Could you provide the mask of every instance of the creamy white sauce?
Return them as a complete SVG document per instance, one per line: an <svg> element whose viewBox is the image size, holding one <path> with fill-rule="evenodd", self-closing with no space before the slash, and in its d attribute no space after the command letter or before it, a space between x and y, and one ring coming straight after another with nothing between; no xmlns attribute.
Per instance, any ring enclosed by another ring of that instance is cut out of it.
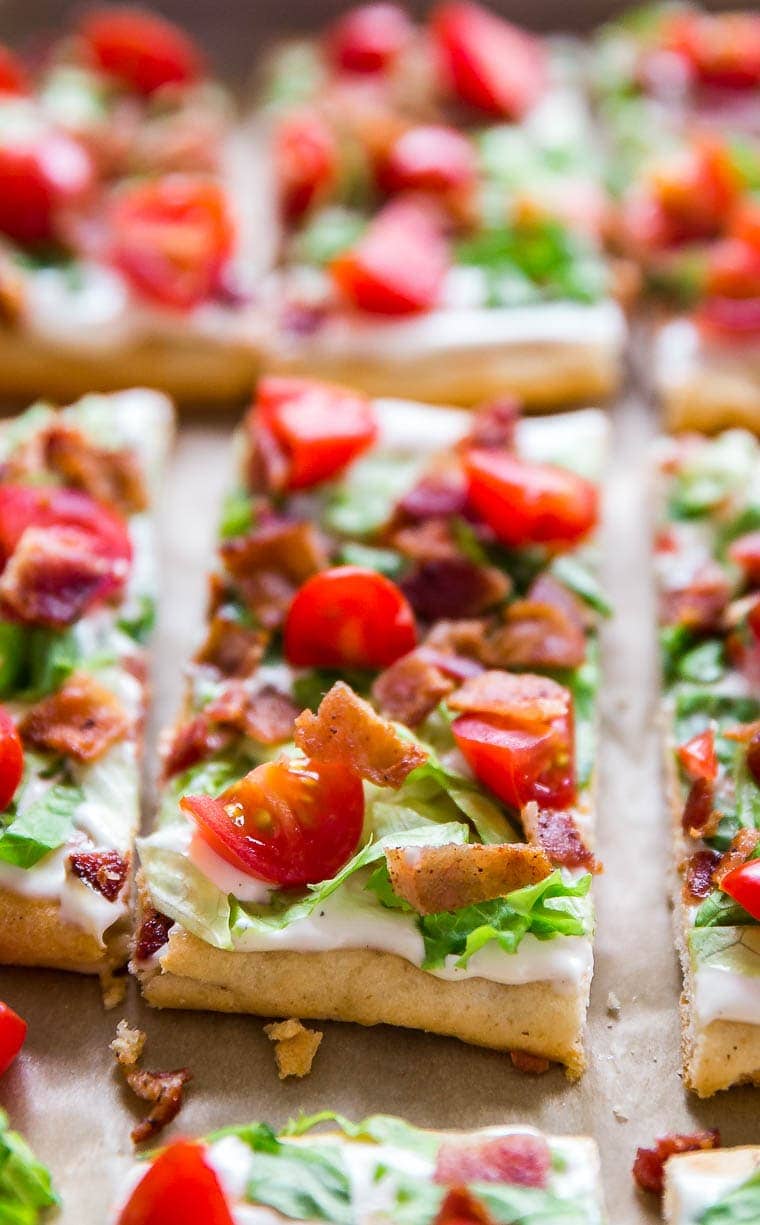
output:
<svg viewBox="0 0 760 1225"><path fill-rule="evenodd" d="M747 1179L760 1162L760 1149L753 1163L752 1154L729 1151L725 1155L723 1168L716 1168L716 1161L712 1160L708 1169L703 1163L693 1160L675 1159L666 1166L669 1205L675 1213L672 1217L672 1225L698 1225L700 1218L708 1208L712 1207Z"/></svg>
<svg viewBox="0 0 760 1225"><path fill-rule="evenodd" d="M746 378L749 373L760 379L760 343L742 339L741 344L723 343L716 339L707 342L693 322L687 319L677 319L660 328L655 336L653 364L655 386L663 390L675 389L695 378L703 365L709 364L710 368L728 377Z"/></svg>
<svg viewBox="0 0 760 1225"><path fill-rule="evenodd" d="M243 902L265 905L269 902L273 887L268 885L263 880L237 869L217 854L197 832L190 840L187 853L191 861L203 875L219 888L221 892L232 895Z"/></svg>
<svg viewBox="0 0 760 1225"><path fill-rule="evenodd" d="M695 973L694 1008L700 1024L704 1026L720 1020L756 1025L760 1025L760 976L743 975L718 966L702 964L698 966Z"/></svg>
<svg viewBox="0 0 760 1225"><path fill-rule="evenodd" d="M108 928L128 910L125 899L110 902L67 870L67 860L73 849L70 843L50 853L29 870L0 862L0 886L22 897L32 899L57 901L60 905L61 920L87 931L101 939Z"/></svg>

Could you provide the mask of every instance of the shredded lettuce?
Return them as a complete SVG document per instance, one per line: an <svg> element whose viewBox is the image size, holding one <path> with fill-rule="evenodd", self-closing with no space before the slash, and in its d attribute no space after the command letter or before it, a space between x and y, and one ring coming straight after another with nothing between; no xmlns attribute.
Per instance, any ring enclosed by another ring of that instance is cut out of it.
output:
<svg viewBox="0 0 760 1225"><path fill-rule="evenodd" d="M10 1130L6 1113L0 1109L0 1222L4 1225L36 1225L42 1210L59 1204L59 1199L53 1188L50 1173L44 1165L38 1161L29 1146L17 1132Z"/></svg>
<svg viewBox="0 0 760 1225"><path fill-rule="evenodd" d="M81 661L81 653L75 633L72 629L58 631L39 626L22 626L16 623L0 621L0 699L21 695L30 700L36 700L60 688Z"/></svg>
<svg viewBox="0 0 760 1225"><path fill-rule="evenodd" d="M760 1170L757 1170L744 1182L702 1213L698 1219L698 1225L755 1225L760 1219Z"/></svg>
<svg viewBox="0 0 760 1225"><path fill-rule="evenodd" d="M137 597L133 604L121 614L117 620L117 627L138 643L143 644L147 642L154 628L156 619L156 604L154 596L144 593Z"/></svg>
<svg viewBox="0 0 760 1225"><path fill-rule="evenodd" d="M583 601L602 616L606 618L612 616L612 607L592 571L580 558L571 554L560 554L552 562L549 568L551 574Z"/></svg>
<svg viewBox="0 0 760 1225"><path fill-rule="evenodd" d="M0 860L25 869L30 868L51 851L66 843L71 833L76 812L84 801L84 791L78 786L63 782L55 782L28 805L24 807L24 795L22 790L18 807L12 812L0 815ZM27 786L29 781L29 761L27 761Z"/></svg>
<svg viewBox="0 0 760 1225"><path fill-rule="evenodd" d="M674 479L669 499L668 510L669 517L678 520L705 517L732 496L747 489L753 476L758 454L757 440L746 431L734 429L726 431L706 445L697 449Z"/></svg>
<svg viewBox="0 0 760 1225"><path fill-rule="evenodd" d="M487 279L489 306L509 306L541 300L572 300L589 303L598 301L607 290L607 275L604 264L592 246L555 219L542 217L528 224L510 225L486 230L457 244L456 257L460 264L480 268Z"/></svg>

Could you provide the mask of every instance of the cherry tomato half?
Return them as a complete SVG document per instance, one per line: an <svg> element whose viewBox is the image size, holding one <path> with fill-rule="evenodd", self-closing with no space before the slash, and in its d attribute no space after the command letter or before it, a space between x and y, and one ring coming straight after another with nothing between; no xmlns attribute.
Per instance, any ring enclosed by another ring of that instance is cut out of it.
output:
<svg viewBox="0 0 760 1225"><path fill-rule="evenodd" d="M5 710L0 707L0 811L4 811L10 803L21 781L24 768L24 755L21 740L13 720Z"/></svg>
<svg viewBox="0 0 760 1225"><path fill-rule="evenodd" d="M470 450L465 454L463 462L468 485L468 501L502 542L511 547L538 545L559 548L577 543L596 526L598 519L598 491L591 482L563 468L529 462L509 453L492 450Z"/></svg>
<svg viewBox="0 0 760 1225"><path fill-rule="evenodd" d="M29 93L30 83L26 69L20 60L4 45L0 43L0 95L5 94L21 95Z"/></svg>
<svg viewBox="0 0 760 1225"><path fill-rule="evenodd" d="M27 1030L27 1023L6 1004L0 1001L0 1075L5 1072L15 1059L20 1051L24 1042Z"/></svg>
<svg viewBox="0 0 760 1225"><path fill-rule="evenodd" d="M149 95L164 85L187 85L197 80L201 72L201 58L197 49L185 33L176 26L155 14L131 7L114 7L93 12L83 23L80 32L88 58L99 68L117 78L126 86L140 94Z"/></svg>
<svg viewBox="0 0 760 1225"><path fill-rule="evenodd" d="M546 56L540 42L529 34L475 3L455 1L438 6L432 16L431 29L447 82L460 100L489 114L514 119L520 119L540 98L547 84Z"/></svg>
<svg viewBox="0 0 760 1225"><path fill-rule="evenodd" d="M118 1225L235 1225L221 1185L216 1173L206 1159L204 1145L193 1141L180 1139L172 1142L158 1154L136 1186L118 1218Z"/></svg>
<svg viewBox="0 0 760 1225"><path fill-rule="evenodd" d="M453 128L442 125L421 125L410 128L399 136L391 147L380 172L383 189L391 193L407 190L444 193L470 187L476 181L477 161L473 145L467 137Z"/></svg>
<svg viewBox="0 0 760 1225"><path fill-rule="evenodd" d="M511 726L509 722L496 716L463 713L453 722L452 729L458 747L476 777L505 803L519 810L531 800L546 808L561 808L573 802L575 795L573 736L571 715L556 719L549 724L535 729Z"/></svg>
<svg viewBox="0 0 760 1225"><path fill-rule="evenodd" d="M22 245L53 243L61 239L61 218L66 211L82 204L92 192L95 182L94 164L87 150L72 137L63 132L40 127L14 137L9 135L0 145L0 231Z"/></svg>
<svg viewBox="0 0 760 1225"><path fill-rule="evenodd" d="M664 43L669 51L681 57L697 79L702 83L725 88L748 89L760 85L760 15L746 12L707 14L686 11L676 12L664 29Z"/></svg>
<svg viewBox="0 0 760 1225"><path fill-rule="evenodd" d="M731 561L740 567L747 582L753 585L760 584L760 529L745 534L733 540L728 548L728 555Z"/></svg>
<svg viewBox="0 0 760 1225"><path fill-rule="evenodd" d="M185 796L180 807L193 818L203 839L223 858L245 872L284 888L298 887L328 879L340 869L355 850L361 836L364 814L364 794L360 778L344 765L307 760L282 758L260 765L216 799L208 796Z"/></svg>
<svg viewBox="0 0 760 1225"><path fill-rule="evenodd" d="M284 628L284 654L291 665L307 667L384 669L414 648L417 636L413 612L405 596L392 580L372 570L356 566L341 566L322 571L305 582L292 601Z"/></svg>
<svg viewBox="0 0 760 1225"><path fill-rule="evenodd" d="M233 244L234 229L224 190L213 181L189 175L172 174L147 182L138 183L119 192L110 209L111 259L138 291L151 300L181 310L190 310L208 298L216 286Z"/></svg>
<svg viewBox="0 0 760 1225"><path fill-rule="evenodd" d="M693 779L701 778L713 782L718 776L718 762L715 746L715 735L712 728L708 728L692 737L689 741L678 747L677 753L679 761L688 775Z"/></svg>
<svg viewBox="0 0 760 1225"><path fill-rule="evenodd" d="M720 888L731 897L755 919L760 921L760 859L752 859L732 870L723 878Z"/></svg>
<svg viewBox="0 0 760 1225"><path fill-rule="evenodd" d="M335 138L330 128L320 116L313 112L300 112L286 116L279 122L274 134L273 155L276 186L281 214L288 223L296 221L330 190L336 181L339 155Z"/></svg>
<svg viewBox="0 0 760 1225"><path fill-rule="evenodd" d="M334 477L371 445L377 437L377 424L371 400L362 394L341 386L305 379L271 376L261 380L257 388L255 412L260 421L286 453L289 465L287 488L291 490L311 487Z"/></svg>
<svg viewBox="0 0 760 1225"><path fill-rule="evenodd" d="M378 2L362 5L351 10L335 24L328 38L328 50L335 65L344 71L359 73L379 73L389 68L409 43L413 35L413 27L403 8L391 3Z"/></svg>
<svg viewBox="0 0 760 1225"><path fill-rule="evenodd" d="M436 217L419 203L401 199L387 204L373 220L356 245L336 258L330 266L331 274L348 303L365 312L386 315L405 315L429 310L438 303L449 263L448 246Z"/></svg>
<svg viewBox="0 0 760 1225"><path fill-rule="evenodd" d="M132 557L132 548L127 526L119 514L82 491L50 486L32 486L8 484L0 486L0 568L8 561L27 527L49 528L54 527L69 527L78 529L89 537L98 556L121 564L125 576Z"/></svg>

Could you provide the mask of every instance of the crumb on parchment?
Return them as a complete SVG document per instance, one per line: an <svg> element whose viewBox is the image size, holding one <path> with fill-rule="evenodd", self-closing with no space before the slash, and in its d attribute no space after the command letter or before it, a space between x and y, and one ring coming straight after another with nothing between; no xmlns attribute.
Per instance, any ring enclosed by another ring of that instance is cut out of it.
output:
<svg viewBox="0 0 760 1225"><path fill-rule="evenodd" d="M131 1135L134 1145L155 1137L175 1118L182 1106L184 1085L191 1079L191 1073L185 1068L167 1072L151 1072L138 1067L146 1041L146 1034L139 1029L130 1027L126 1019L118 1021L115 1038L109 1044L127 1084L135 1095L152 1105L147 1117L132 1129Z"/></svg>
<svg viewBox="0 0 760 1225"><path fill-rule="evenodd" d="M279 1078L284 1079L291 1076L304 1077L311 1071L312 1064L323 1037L323 1032L306 1028L298 1019L292 1018L284 1021L272 1023L264 1026L264 1031L275 1046L274 1052Z"/></svg>
<svg viewBox="0 0 760 1225"><path fill-rule="evenodd" d="M146 1040L146 1034L141 1030L130 1027L125 1018L118 1022L116 1030L116 1036L110 1044L110 1049L114 1054L119 1064L125 1067L133 1066L138 1063L143 1051Z"/></svg>
<svg viewBox="0 0 760 1225"><path fill-rule="evenodd" d="M126 996L128 980L126 974L114 974L110 969L100 974L100 981L103 1005L106 1010L111 1010L123 1002Z"/></svg>
<svg viewBox="0 0 760 1225"><path fill-rule="evenodd" d="M609 1015L616 1017L620 1016L622 1009L621 1001L613 991L609 991L607 998L606 1007Z"/></svg>

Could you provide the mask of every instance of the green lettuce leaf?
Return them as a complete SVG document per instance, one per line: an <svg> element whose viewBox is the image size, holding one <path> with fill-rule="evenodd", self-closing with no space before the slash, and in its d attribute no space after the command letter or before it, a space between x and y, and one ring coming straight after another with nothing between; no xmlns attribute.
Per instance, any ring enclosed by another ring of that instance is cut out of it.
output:
<svg viewBox="0 0 760 1225"><path fill-rule="evenodd" d="M760 1218L760 1170L758 1170L744 1182L702 1213L698 1219L698 1225L756 1225Z"/></svg>
<svg viewBox="0 0 760 1225"><path fill-rule="evenodd" d="M746 491L751 481L757 458L757 440L744 430L734 429L724 432L704 446L699 447L680 470L672 485L668 509L669 517L676 519L698 518L707 515L734 494Z"/></svg>
<svg viewBox="0 0 760 1225"><path fill-rule="evenodd" d="M118 618L117 624L120 629L138 643L143 644L147 642L154 628L156 620L156 603L154 597L144 592Z"/></svg>
<svg viewBox="0 0 760 1225"><path fill-rule="evenodd" d="M760 928L749 926L700 927L689 932L689 951L694 968L704 965L753 978L760 977Z"/></svg>
<svg viewBox="0 0 760 1225"><path fill-rule="evenodd" d="M424 457L401 454L372 453L357 460L348 470L341 481L328 491L324 517L327 529L349 537L364 539L381 528L389 519L396 503L413 486L425 463Z"/></svg>
<svg viewBox="0 0 760 1225"><path fill-rule="evenodd" d="M7 1115L0 1109L0 1222L5 1225L36 1225L41 1210L57 1205L60 1201L52 1186L51 1174L36 1158L27 1144L18 1133L9 1129Z"/></svg>
<svg viewBox="0 0 760 1225"><path fill-rule="evenodd" d="M341 1114L329 1110L310 1115L300 1115L287 1123L281 1134L287 1136L302 1136L323 1123L335 1124L347 1136L352 1139L370 1140L378 1144L386 1144L406 1149L432 1159L436 1156L441 1137L427 1130L418 1128L395 1116L383 1115L371 1115L356 1124Z"/></svg>
<svg viewBox="0 0 760 1225"><path fill-rule="evenodd" d="M612 607L592 571L577 557L570 554L560 554L551 563L550 570L554 577L603 617L607 618L612 615Z"/></svg>
<svg viewBox="0 0 760 1225"><path fill-rule="evenodd" d="M607 274L603 263L590 244L555 219L537 219L529 225L510 225L486 230L457 244L455 258L459 264L481 268L487 280L489 306L507 306L547 299L572 300L589 303L597 301L604 295L607 285Z"/></svg>
<svg viewBox="0 0 760 1225"><path fill-rule="evenodd" d="M194 935L217 948L231 949L233 945L230 932L231 918L231 899L198 870L186 854L166 847L147 839L138 840L141 864L146 876L152 902L158 910L172 918Z"/></svg>
<svg viewBox="0 0 760 1225"><path fill-rule="evenodd" d="M678 660L676 671L678 676L683 680L703 684L711 684L721 679L726 672L723 642L717 639L709 639L689 649Z"/></svg>
<svg viewBox="0 0 760 1225"><path fill-rule="evenodd" d="M57 631L38 626L25 626L2 621L0 625L0 698L4 699L21 694L25 699L36 700L58 689L81 662L81 652L73 629Z"/></svg>
<svg viewBox="0 0 760 1225"><path fill-rule="evenodd" d="M252 498L245 489L233 489L228 492L223 501L219 527L219 533L222 539L228 539L248 532L253 525L254 515Z"/></svg>
<svg viewBox="0 0 760 1225"><path fill-rule="evenodd" d="M0 816L0 860L25 869L30 868L51 851L66 843L71 833L76 812L84 801L84 793L80 787L67 783L54 783L27 807L16 813ZM20 799L23 806L23 791Z"/></svg>

